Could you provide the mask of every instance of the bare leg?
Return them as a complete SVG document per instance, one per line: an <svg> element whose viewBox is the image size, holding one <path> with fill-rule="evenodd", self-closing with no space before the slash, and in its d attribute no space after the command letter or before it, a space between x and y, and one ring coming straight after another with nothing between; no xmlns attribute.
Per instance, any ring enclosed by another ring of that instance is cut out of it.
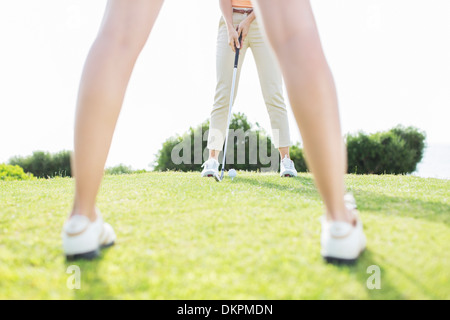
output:
<svg viewBox="0 0 450 320"><path fill-rule="evenodd" d="M281 159L285 159L284 158L286 155L289 159L290 158L289 149L289 147L281 147L278 149L280 153Z"/></svg>
<svg viewBox="0 0 450 320"><path fill-rule="evenodd" d="M292 108L302 136L308 165L314 176L317 187L325 203L328 217L333 220L346 221L350 222L353 218L348 213L343 200L345 191L343 171L346 162L340 125L336 93L334 81L324 55L309 0L284 0L280 1L264 0L257 0L257 17L262 18L266 33L280 63Z"/></svg>
<svg viewBox="0 0 450 320"><path fill-rule="evenodd" d="M209 153L209 159L214 159L218 161L219 153L220 155L221 150L210 150Z"/></svg>
<svg viewBox="0 0 450 320"><path fill-rule="evenodd" d="M146 41L164 0L109 0L106 9L103 22L98 35L90 51L85 64L79 90L76 114L74 146L74 152L72 165L76 181L75 199L72 214L87 215L93 222L96 218L95 209L96 198L103 175L104 166L106 161L115 127L120 111L129 79L138 56Z"/></svg>

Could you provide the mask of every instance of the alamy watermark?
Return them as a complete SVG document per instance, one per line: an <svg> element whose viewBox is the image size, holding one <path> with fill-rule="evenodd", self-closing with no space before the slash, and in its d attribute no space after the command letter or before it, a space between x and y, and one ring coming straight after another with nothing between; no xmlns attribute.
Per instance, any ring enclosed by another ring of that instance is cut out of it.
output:
<svg viewBox="0 0 450 320"><path fill-rule="evenodd" d="M241 129L234 130L230 128L229 132L226 156L226 163L231 165L242 164L254 165L258 164L262 165L261 172L277 171L279 166L279 155L277 150L269 138L269 137L263 134L258 134L254 131L250 130L245 131ZM186 136L183 140L172 149L171 156L171 160L175 165L186 164L201 164L209 158L208 148L202 148L203 142L209 140L209 144L212 145L214 150L222 150L224 138L222 133L218 130L211 129L204 132L200 131L195 131L193 135ZM274 137L277 138L277 130L274 130ZM219 157L219 161L222 162L222 157ZM235 152L235 145L236 147L236 155Z"/></svg>
<svg viewBox="0 0 450 320"><path fill-rule="evenodd" d="M372 290L377 289L377 290L381 289L381 270L379 266L375 265L372 265L367 268L366 272L372 276L369 276L366 282L366 285L369 290Z"/></svg>
<svg viewBox="0 0 450 320"><path fill-rule="evenodd" d="M66 282L67 288L70 290L77 290L81 289L81 270L79 266L75 265L71 265L67 268L66 273L70 275Z"/></svg>

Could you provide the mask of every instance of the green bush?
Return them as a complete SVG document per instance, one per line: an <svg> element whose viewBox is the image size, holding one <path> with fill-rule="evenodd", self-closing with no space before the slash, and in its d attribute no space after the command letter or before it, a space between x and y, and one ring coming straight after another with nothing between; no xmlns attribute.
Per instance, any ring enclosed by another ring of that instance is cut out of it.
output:
<svg viewBox="0 0 450 320"><path fill-rule="evenodd" d="M134 172L133 171L131 167L123 164L119 164L119 165L112 167L108 168L105 170L105 174L114 175L126 174L130 174Z"/></svg>
<svg viewBox="0 0 450 320"><path fill-rule="evenodd" d="M47 152L39 151L35 151L31 156L23 157L15 157L9 160L9 164L14 165L18 165L23 168L25 172L31 173L35 176L41 178L51 178L57 176L64 177L71 176L71 168L70 161L71 153L68 151L62 151L58 153L54 154Z"/></svg>
<svg viewBox="0 0 450 320"><path fill-rule="evenodd" d="M348 169L348 173L369 174L403 174L415 172L417 164L421 161L423 155L425 144L425 135L426 134L413 127L406 128L398 126L386 132L380 132L368 135L362 132L352 135L347 135Z"/></svg>
<svg viewBox="0 0 450 320"><path fill-rule="evenodd" d="M21 166L15 165L0 164L0 180L4 181L23 180L29 180L34 178L32 174L26 174Z"/></svg>
<svg viewBox="0 0 450 320"><path fill-rule="evenodd" d="M206 131L209 129L209 121L206 121L195 128L190 128L184 135L170 138L166 140L156 156L154 171L160 171L172 170L181 171L201 171L204 160L208 158L207 139ZM267 157L272 157L272 152L274 149L278 156L278 150L275 149L270 139L265 132L258 124L252 125L244 114L240 113L235 113L232 117L230 125L230 129L237 130L241 129L246 133L245 137L244 146L238 146L236 137L233 141L228 141L228 148L234 148L234 161L227 157L226 170L233 168L237 170L260 171L261 169L270 167L270 163L267 165L267 159L261 159L260 154L261 145L257 144L256 159L250 159L250 154L249 149L252 141L259 141L260 138L266 139L267 143L264 147L267 151ZM180 152L180 157L186 157L187 161L180 163L174 163L172 160L172 152L175 147L182 148L184 145L184 149ZM238 164L238 149L243 147L245 151L245 160L243 164ZM219 157L220 163L222 160L222 151ZM185 155L184 150L191 153ZM230 156L229 151L226 156Z"/></svg>
<svg viewBox="0 0 450 320"><path fill-rule="evenodd" d="M303 149L297 144L290 147L290 157L293 162L294 162L296 170L299 172L307 172L309 171L307 167L305 158L303 153Z"/></svg>

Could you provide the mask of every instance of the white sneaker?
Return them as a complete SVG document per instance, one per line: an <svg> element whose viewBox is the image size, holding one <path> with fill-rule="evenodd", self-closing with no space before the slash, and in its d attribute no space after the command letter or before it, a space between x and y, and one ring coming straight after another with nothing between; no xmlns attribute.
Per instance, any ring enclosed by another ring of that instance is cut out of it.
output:
<svg viewBox="0 0 450 320"><path fill-rule="evenodd" d="M334 263L342 263L351 264L355 262L359 256L364 250L366 246L366 238L363 229L362 223L358 216L356 218L356 226L346 222L336 221L328 221L325 215L322 219L321 248L321 255L327 262ZM356 210L356 205L355 200L351 194L347 194L345 197L346 207L351 210Z"/></svg>
<svg viewBox="0 0 450 320"><path fill-rule="evenodd" d="M202 165L203 169L201 173L201 176L204 177L211 177L218 176L218 174L219 162L216 160L212 158L210 159L209 159Z"/></svg>
<svg viewBox="0 0 450 320"><path fill-rule="evenodd" d="M297 172L294 165L294 162L289 158L285 155L284 159L282 159L280 166L280 176L283 177L297 177Z"/></svg>
<svg viewBox="0 0 450 320"><path fill-rule="evenodd" d="M63 247L67 260L86 259L92 259L98 256L101 248L112 246L116 240L116 236L112 227L108 223L104 223L99 212L97 210L97 217L96 221L92 222L87 217L80 215L75 215L69 218L64 224L62 233Z"/></svg>

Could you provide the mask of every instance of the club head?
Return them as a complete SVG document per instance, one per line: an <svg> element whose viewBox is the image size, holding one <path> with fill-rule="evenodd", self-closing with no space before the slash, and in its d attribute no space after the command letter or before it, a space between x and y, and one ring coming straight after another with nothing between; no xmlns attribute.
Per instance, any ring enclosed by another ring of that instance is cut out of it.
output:
<svg viewBox="0 0 450 320"><path fill-rule="evenodd" d="M214 176L214 177L217 182L221 182L222 179L221 178L219 175L219 173L216 173Z"/></svg>

